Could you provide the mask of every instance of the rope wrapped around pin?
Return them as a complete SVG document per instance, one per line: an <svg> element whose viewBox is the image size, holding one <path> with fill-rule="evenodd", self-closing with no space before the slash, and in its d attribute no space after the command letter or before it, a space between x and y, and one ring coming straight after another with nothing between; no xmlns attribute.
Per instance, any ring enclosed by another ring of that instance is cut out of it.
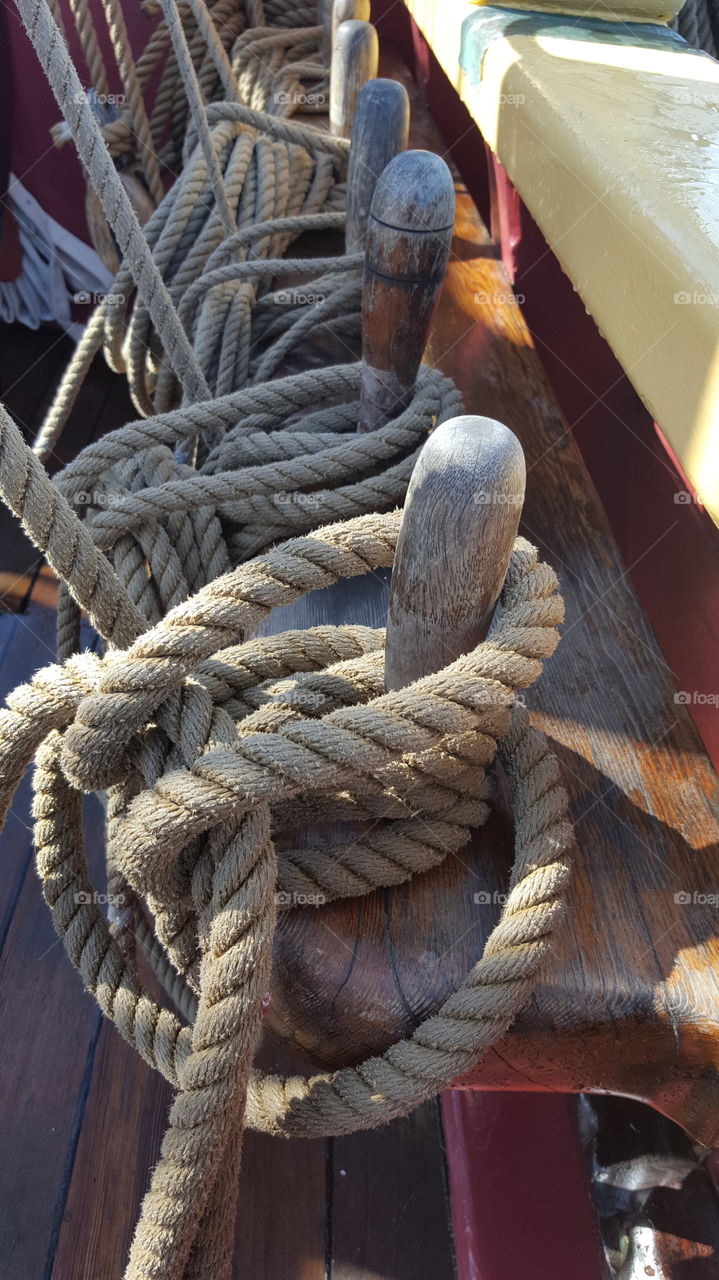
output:
<svg viewBox="0 0 719 1280"><path fill-rule="evenodd" d="M361 365L355 364L313 370L145 420L141 419L115 431L82 451L55 479L55 485L76 510L86 508L85 527L113 565L118 576L147 623L154 623L170 608L226 570L282 538L367 511L393 509L403 498L417 453L433 428L459 411L461 398L452 381L423 366L408 407L374 433L357 435ZM196 436L212 445L194 469L177 460L178 447Z"/></svg>
<svg viewBox="0 0 719 1280"><path fill-rule="evenodd" d="M58 932L87 986L127 1040L179 1090L131 1252L127 1277L189 1277L198 1239L207 1247L228 1168L236 1175L242 1120L275 1134L337 1134L382 1123L416 1106L465 1070L503 1033L532 990L561 912L573 838L556 761L512 699L536 678L555 647L563 609L554 574L523 539L516 539L495 622L487 640L443 670L394 693L382 693L382 634L358 626L243 640L270 610L339 579L391 565L401 520L398 513L360 517L291 541L214 581L122 652L83 654L42 672L12 695L0 717L0 774L4 812L26 763L36 751L35 808L38 868ZM367 892L426 870L463 843L486 812L486 771L497 750L511 789L515 819L515 861L503 914L466 982L408 1038L359 1066L308 1079L267 1077L251 1071L252 1051L269 979L277 895L320 886L322 898ZM108 839L127 882L154 914L156 938L194 995L192 1025L156 1005L96 904L89 879L80 822L81 791L109 786ZM376 827L356 845L293 851L282 837L310 813L321 815L336 804L354 816L371 816Z"/></svg>
<svg viewBox="0 0 719 1280"><path fill-rule="evenodd" d="M362 259L359 255L315 259L282 257L291 243L304 233L342 231L347 146L298 125L285 126L255 112L247 112L248 120L219 118L208 133L225 203L219 201L204 148L196 144L179 177L143 228L155 270L167 287L198 367L212 395L222 395L267 377L304 340L311 325L358 333ZM95 310L62 379L35 445L39 457L48 457L68 417L91 362L102 346L110 368L127 376L132 400L140 413L166 412L177 404L181 394L177 376L144 300L135 291L133 259L124 260L105 298ZM317 306L305 305L309 292Z"/></svg>
<svg viewBox="0 0 719 1280"><path fill-rule="evenodd" d="M232 566L278 538L368 510L394 507L404 496L415 456L432 429L461 408L461 396L452 382L437 371L422 368L408 406L374 433L356 435L362 368L357 364L313 371L250 388L215 401L203 402L121 428L84 449L52 482L6 410L0 405L0 495L62 581L58 610L58 655L64 659L76 648L80 610L86 611L102 638L123 647L175 605ZM199 436L215 444L194 469L177 460L178 445ZM88 518L77 519L83 507Z"/></svg>

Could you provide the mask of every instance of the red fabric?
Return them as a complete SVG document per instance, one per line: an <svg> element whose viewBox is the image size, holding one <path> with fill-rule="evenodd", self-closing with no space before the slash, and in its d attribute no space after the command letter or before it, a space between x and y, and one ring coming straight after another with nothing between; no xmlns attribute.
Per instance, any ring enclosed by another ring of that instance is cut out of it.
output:
<svg viewBox="0 0 719 1280"><path fill-rule="evenodd" d="M8 60L12 87L11 167L14 174L37 200L44 210L70 232L90 243L84 211L85 185L82 171L72 142L57 150L52 143L50 128L61 119L60 111L17 12L12 4L4 7L7 40L3 42L2 82L7 83L5 64ZM110 92L122 92L112 54L100 0L94 0L91 6L107 69ZM155 24L143 14L138 4L124 7L131 43L136 54L142 50ZM90 87L91 81L76 37L74 23L66 0L59 0L74 62L84 88ZM7 116L3 113L4 126L3 133L7 138Z"/></svg>

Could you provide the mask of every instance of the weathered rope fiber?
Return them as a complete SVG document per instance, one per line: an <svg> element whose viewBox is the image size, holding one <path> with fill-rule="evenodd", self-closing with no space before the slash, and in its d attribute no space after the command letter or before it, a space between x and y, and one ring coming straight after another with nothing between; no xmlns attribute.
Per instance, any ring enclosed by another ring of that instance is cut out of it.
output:
<svg viewBox="0 0 719 1280"><path fill-rule="evenodd" d="M139 64L123 67L143 143L155 145L178 97L191 96L190 125L170 129L182 175L140 232L91 110L69 122L125 257L110 300L94 316L51 424L60 426L80 375L103 340L112 367L126 370L139 412L150 415L93 444L52 483L6 413L0 410L0 490L70 592L59 611L59 654L74 643L78 610L85 609L110 646L104 657L85 652L47 668L12 694L0 716L0 817L33 756L37 865L58 934L89 990L126 1039L177 1091L131 1250L126 1280L230 1280L235 1185L244 1123L281 1136L341 1134L400 1116L469 1069L506 1029L533 990L562 910L573 836L556 761L515 700L555 650L563 609L555 576L526 541L516 540L493 628L477 649L399 692L383 692L383 632L357 626L323 626L261 639L253 634L271 611L339 580L393 565L402 499L417 451L434 426L461 408L456 388L438 373L423 368L408 409L380 431L357 437L359 366L343 365L268 381L308 331L308 314L277 303L270 289L310 273L321 300L312 314L336 333L352 328L358 297L357 259L289 260L281 256L303 230L340 228L347 146L288 120L276 86L322 84L318 26L299 4L293 29L250 0L232 44L212 40L200 0L180 15L165 1L172 41L152 46L180 76L163 76L152 113L145 109ZM407 1039L355 1067L305 1079L264 1076L251 1066L269 982L276 915L287 899L330 901L405 882L463 846L487 815L494 758L507 774L515 818L515 856L506 905L481 957L459 989ZM107 790L107 873L130 895L142 943L185 1019L159 1006L142 982L120 921L110 923L95 903L82 837L81 793ZM17 0L62 105L74 85L64 43L45 0ZM365 823L351 842L301 846L296 834L330 819ZM241 87L231 101L208 103L205 84L226 85L228 59Z"/></svg>
<svg viewBox="0 0 719 1280"><path fill-rule="evenodd" d="M434 426L462 411L461 397L451 381L436 371L422 368L409 407L380 431L357 435L360 369L356 364L319 369L252 387L215 400L129 424L88 447L54 479L55 488L86 515L82 527L106 555L146 625L157 621L172 607L228 569L287 536L367 512L388 510L402 503L416 455ZM177 461L177 453L196 435L208 445L195 470ZM103 637L115 613L100 618L97 607L93 614ZM16 469L25 469L24 453L16 445ZM15 510L23 510L0 477Z"/></svg>
<svg viewBox="0 0 719 1280"><path fill-rule="evenodd" d="M158 205L142 232L136 213L142 201L130 202L132 176L117 173L102 145L102 133L91 103L83 93L62 37L44 0L17 0L20 12L50 81L95 192L125 259L109 294L65 376L35 445L39 456L47 459L77 396L82 377L103 340L111 368L127 372L137 410L146 414L172 407L181 391L190 402L226 393L257 377L268 377L313 325L358 327L359 278L346 283L346 275L360 265L341 258L311 266L301 259L280 264L274 261L301 232L328 228L325 211L341 209L348 146L307 126L290 125L235 101L216 104L219 111L210 116L175 0L163 0L172 45L193 124L184 140L184 172L164 199L150 127L118 0L103 0L118 62L128 90L132 117L136 122L148 183ZM288 325L277 325L280 296L252 332L253 305L277 276L296 279L325 267L329 273L314 289L320 305ZM193 9L206 15L202 30L224 86L231 73L208 33L209 16L201 0L193 0ZM264 344L257 357L258 345L273 326L278 340ZM139 290L128 317L128 306L135 284ZM91 55L98 43L85 32ZM262 258L270 260L264 273L258 262Z"/></svg>
<svg viewBox="0 0 719 1280"><path fill-rule="evenodd" d="M292 307L291 301L279 306L276 293L262 313L254 314L257 301L269 293L273 280L295 282L294 292L328 305L299 308L318 325L329 323L338 310L355 312L355 329L359 331L360 258L281 259L291 241L305 233L343 229L345 154L307 129L294 128L298 142L277 136L277 126L266 116L260 126L234 118L211 123L211 135L236 233L228 235L225 214L218 206L201 146L194 149L174 186L144 228L154 261L177 307L177 314L212 394L222 395L269 375L305 333L283 341L271 356L267 354L269 326ZM127 265L123 263L105 310L104 338L106 359L114 370L127 373L131 395L140 413L165 412L178 402L180 391L171 362L164 356L152 317L142 298L136 300L128 316L127 302L133 279ZM354 273L351 291L347 290L348 273ZM309 276L313 284L296 285Z"/></svg>
<svg viewBox="0 0 719 1280"><path fill-rule="evenodd" d="M229 0L180 0L175 9L185 34L192 67L204 103L228 99L282 115L290 115L301 106L303 110L326 110L326 69L321 62L321 34L314 5L295 5L288 0L273 6ZM104 124L101 132L114 159L138 152L138 119L143 115L149 119L150 136L156 157L169 170L177 170L190 103L171 41L167 21L159 4L149 0L142 6L148 19L157 19L144 48L135 61L129 41L121 37L116 11L119 0L110 0L113 8L108 20L114 55L127 93L118 113ZM108 78L88 0L69 0L92 88L103 97L109 93ZM59 124L52 131L56 145L61 146L71 139L67 128ZM167 127L171 122L172 132L168 139Z"/></svg>
<svg viewBox="0 0 719 1280"><path fill-rule="evenodd" d="M156 283L170 290L179 330L191 347L197 372L212 395L222 395L252 382L265 380L306 341L309 331L341 332L355 347L359 331L360 257L281 259L291 241L304 233L342 231L347 146L304 126L290 125L230 103L210 117L210 137L236 233L227 235L227 215L217 202L203 147L194 147L178 180L143 227ZM138 411L146 415L171 409L181 395L176 362L167 353L144 289L132 301L135 272L131 258L122 263L109 294L96 310L61 383L34 447L39 457L48 458L74 405L87 368L103 343L110 368L127 373L130 391Z"/></svg>
<svg viewBox="0 0 719 1280"><path fill-rule="evenodd" d="M97 120L83 90L61 34L45 0L16 0L18 10L64 117L70 126L86 173L97 194L123 254L132 266L134 279L142 293L168 356L191 400L209 398L209 389L200 371L167 289L153 262L148 244L109 154L105 147Z"/></svg>
<svg viewBox="0 0 719 1280"><path fill-rule="evenodd" d="M369 511L390 509L403 500L415 457L433 427L461 411L463 402L453 383L438 372L422 367L409 407L378 432L356 435L360 370L357 364L310 371L127 425L89 446L52 481L5 410L0 405L0 494L65 585L58 611L58 655L73 653L80 611L85 609L102 638L121 648L173 607L216 577L284 536ZM199 435L207 445L194 470L177 459L184 445Z"/></svg>
<svg viewBox="0 0 719 1280"><path fill-rule="evenodd" d="M685 4L671 24L690 45L707 53L716 58L719 51L719 3L715 0L686 0Z"/></svg>
<svg viewBox="0 0 719 1280"><path fill-rule="evenodd" d="M38 749L35 804L38 865L57 928L76 968L121 1032L179 1091L131 1253L127 1277L179 1278L193 1274L193 1240L200 1239L214 1260L228 1256L227 1226L219 1227L216 1199L229 1133L236 1142L247 1097L247 1122L276 1134L342 1133L404 1113L471 1066L508 1025L531 991L562 908L572 837L557 768L544 740L512 705L514 691L530 684L555 646L563 609L553 574L521 538L515 545L497 619L488 640L444 670L397 693L382 694L381 636L361 628L328 628L259 640L241 640L271 609L345 576L391 564L400 520L395 514L358 518L289 542L211 583L120 653L81 655L44 671L12 695L0 719L0 778L5 809L25 764ZM250 1075L251 1053L268 976L276 887L291 893L312 883L330 897L402 881L461 845L486 812L484 774L497 748L512 791L516 828L515 863L503 916L464 985L407 1040L357 1067L302 1081ZM187 1028L150 998L93 900L82 843L78 790L109 786L109 838L123 875L154 913L158 940L196 994L195 1022ZM372 816L378 827L355 845L275 854L273 836L320 812L341 793L355 816Z"/></svg>

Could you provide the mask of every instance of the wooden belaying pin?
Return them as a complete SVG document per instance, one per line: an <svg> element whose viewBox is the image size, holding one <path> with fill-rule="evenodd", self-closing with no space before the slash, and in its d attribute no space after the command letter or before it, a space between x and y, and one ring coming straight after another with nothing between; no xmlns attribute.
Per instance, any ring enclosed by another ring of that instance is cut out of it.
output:
<svg viewBox="0 0 719 1280"><path fill-rule="evenodd" d="M362 313L362 365L361 370L359 432L371 431L383 425L409 404L446 270L453 228L455 199L453 178L445 162L432 152L412 150L396 156L387 166L377 182L367 224Z"/></svg>
<svg viewBox="0 0 719 1280"><path fill-rule="evenodd" d="M332 51L336 29L342 22L350 20L370 21L371 5L370 0L321 0L320 8L321 12L321 24L323 29L322 44L323 59L326 65L330 65Z"/></svg>
<svg viewBox="0 0 719 1280"><path fill-rule="evenodd" d="M367 224L371 203L378 180L386 166L396 155L406 150L408 137L410 110L407 91L398 81L381 78L368 80L358 95L352 128L347 178L346 223L345 247L347 253L363 252L365 248Z"/></svg>
<svg viewBox="0 0 719 1280"><path fill-rule="evenodd" d="M434 431L420 453L409 483L392 574L386 636L385 681L387 690L395 690L436 671L475 647L485 636L505 578L524 499L526 471L523 450L515 434L494 419L466 415L447 420Z"/></svg>
<svg viewBox="0 0 719 1280"><path fill-rule="evenodd" d="M341 23L336 29L333 42L330 71L330 97L329 120L330 133L336 137L349 139L358 95L363 85L376 76L378 67L378 39L376 31L372 23L352 19Z"/></svg>

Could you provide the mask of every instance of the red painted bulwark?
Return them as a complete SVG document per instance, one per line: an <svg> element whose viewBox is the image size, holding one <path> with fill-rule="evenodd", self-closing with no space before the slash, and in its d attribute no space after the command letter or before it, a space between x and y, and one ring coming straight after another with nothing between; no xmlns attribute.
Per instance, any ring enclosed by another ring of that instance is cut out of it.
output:
<svg viewBox="0 0 719 1280"><path fill-rule="evenodd" d="M574 1099L563 1095L453 1091L442 1094L442 1119L448 1153L448 1168L458 1280L603 1280L602 1254L589 1195L576 1124Z"/></svg>
<svg viewBox="0 0 719 1280"><path fill-rule="evenodd" d="M512 280L538 352L603 503L635 589L656 634L681 696L686 702L716 769L719 763L719 532L697 501L666 442L605 343L501 166L491 159L492 214L491 229L501 245L503 259Z"/></svg>

